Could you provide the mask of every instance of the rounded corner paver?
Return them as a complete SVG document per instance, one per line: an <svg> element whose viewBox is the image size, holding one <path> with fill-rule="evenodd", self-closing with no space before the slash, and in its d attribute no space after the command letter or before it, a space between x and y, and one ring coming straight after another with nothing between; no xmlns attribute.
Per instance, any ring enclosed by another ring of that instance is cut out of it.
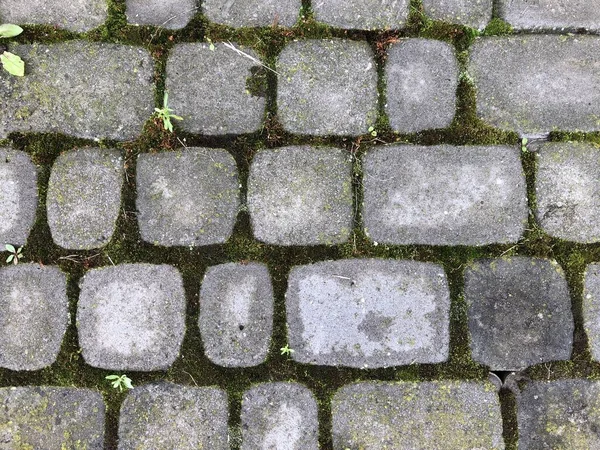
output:
<svg viewBox="0 0 600 450"><path fill-rule="evenodd" d="M593 32L600 32L600 0L499 0L498 7L499 17L510 24L515 30L524 31L557 31L561 32L585 30Z"/></svg>
<svg viewBox="0 0 600 450"><path fill-rule="evenodd" d="M424 13L432 19L467 26L481 31L485 28L492 18L493 6L494 0L423 0L423 7Z"/></svg>
<svg viewBox="0 0 600 450"><path fill-rule="evenodd" d="M331 26L344 29L373 30L385 30L402 28L405 24L409 14L409 0L313 0L311 5L316 20Z"/></svg>
<svg viewBox="0 0 600 450"><path fill-rule="evenodd" d="M126 0L126 15L128 23L136 25L153 25L168 29L176 30L184 28L194 16L199 9L196 0Z"/></svg>
<svg viewBox="0 0 600 450"><path fill-rule="evenodd" d="M203 0L202 5L203 12L210 21L234 27L262 27L279 25L286 27L292 27L298 19L302 4L300 0Z"/></svg>

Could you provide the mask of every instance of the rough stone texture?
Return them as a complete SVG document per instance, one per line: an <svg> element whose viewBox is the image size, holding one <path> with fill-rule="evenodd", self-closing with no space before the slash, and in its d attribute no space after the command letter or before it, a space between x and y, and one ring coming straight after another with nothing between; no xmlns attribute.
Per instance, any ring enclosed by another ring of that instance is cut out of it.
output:
<svg viewBox="0 0 600 450"><path fill-rule="evenodd" d="M166 383L160 383L136 387L130 392L122 404L119 425L119 450L156 449L198 449L223 450L228 449L228 430L227 426L228 414L227 393L221 389L209 387L189 387Z"/></svg>
<svg viewBox="0 0 600 450"><path fill-rule="evenodd" d="M499 0L498 8L499 16L509 23L517 30L557 30L562 31L569 30L576 31L582 29L600 31L600 0Z"/></svg>
<svg viewBox="0 0 600 450"><path fill-rule="evenodd" d="M77 41L69 41L64 43L45 45L9 45L9 50L18 55L25 61L26 73L24 77L7 76L3 73L0 79L0 139L12 132L57 132L88 139L105 138L120 140L134 139L141 133L143 124L152 115L154 106L153 67L152 60L147 50L137 47L114 44Z"/></svg>
<svg viewBox="0 0 600 450"><path fill-rule="evenodd" d="M197 0L126 0L126 14L128 22L137 25L153 25L163 27L169 29L180 29L185 27L195 14L199 8L196 6Z"/></svg>
<svg viewBox="0 0 600 450"><path fill-rule="evenodd" d="M376 242L393 244L476 245L516 242L522 234L527 223L528 211L525 180L517 148L501 146L474 146L458 147L442 145L438 146L389 146L366 152L363 168L364 202L363 219L366 233Z"/></svg>
<svg viewBox="0 0 600 450"><path fill-rule="evenodd" d="M277 62L278 80L277 96L278 116L284 128L289 132L310 135L358 135L366 133L377 117L377 79L376 66L372 52L367 42L334 39L330 40L307 40L290 42L282 51Z"/></svg>
<svg viewBox="0 0 600 450"><path fill-rule="evenodd" d="M465 272L465 283L464 294L468 307L468 320L471 348L474 360L488 366L493 370L509 371L522 369L538 363L570 359L574 327L568 286L563 272L555 261L524 257L511 257L474 262Z"/></svg>
<svg viewBox="0 0 600 450"><path fill-rule="evenodd" d="M38 370L54 363L59 352L63 337L69 321L68 302L66 292L66 278L58 268L21 263L17 266L0 268L0 367L16 370Z"/></svg>
<svg viewBox="0 0 600 450"><path fill-rule="evenodd" d="M94 249L108 244L114 231L121 204L121 190L123 183L123 160L119 151L95 148L72 151L61 154L54 163L49 181L47 200L47 208L48 222L54 242L63 248L80 249Z"/></svg>
<svg viewBox="0 0 600 450"><path fill-rule="evenodd" d="M594 361L600 361L600 264L591 264L587 266L584 278L584 292L583 309L584 327L587 335L592 357Z"/></svg>
<svg viewBox="0 0 600 450"><path fill-rule="evenodd" d="M200 289L200 304L199 325L206 356L214 363L226 367L247 367L257 365L265 361L269 348L273 323L273 292L269 271L265 265L256 263L240 264L236 262L210 267L206 273Z"/></svg>
<svg viewBox="0 0 600 450"><path fill-rule="evenodd" d="M423 0L423 8L426 15L435 20L459 24L480 30L484 29L492 17L493 0Z"/></svg>
<svg viewBox="0 0 600 450"><path fill-rule="evenodd" d="M546 143L535 152L537 162L536 185L537 210L535 212L538 223L549 235L566 240L587 243L600 242L600 223L597 219L600 215L600 148L591 144L579 143Z"/></svg>
<svg viewBox="0 0 600 450"><path fill-rule="evenodd" d="M435 264L409 261L362 259L323 262L294 268L290 272L286 297L286 305L289 345L294 351L291 356L298 362L312 364L372 368L419 363L434 363L446 361L449 350L449 291L443 268Z"/></svg>
<svg viewBox="0 0 600 450"><path fill-rule="evenodd" d="M8 148L0 148L0 242L3 250L3 244L9 243L15 246L21 246L25 244L35 219L38 198L37 187L37 170L26 153Z"/></svg>
<svg viewBox="0 0 600 450"><path fill-rule="evenodd" d="M347 153L339 149L302 146L295 146L271 150L264 150L257 153L251 166L248 184L248 207L255 237L264 242L279 245L309 245L342 243L348 240L351 231L353 219L351 176L352 164Z"/></svg>
<svg viewBox="0 0 600 450"><path fill-rule="evenodd" d="M177 121L177 125L187 132L211 135L221 135L250 133L260 129L263 118L265 106L264 96L257 92L251 93L250 86L259 83L265 74L258 64L220 43L214 43L215 49L211 51L208 44L200 43L185 43L176 45L172 51L167 64L166 88L169 93L169 105L175 113L183 117L184 121ZM258 57L253 51L234 43L235 47L252 56Z"/></svg>
<svg viewBox="0 0 600 450"><path fill-rule="evenodd" d="M600 436L598 432L600 425L600 384L596 381L567 379L549 382L537 381L528 383L522 391L516 395L519 441L518 448L522 450L529 449L554 449L587 450L600 448Z"/></svg>
<svg viewBox="0 0 600 450"><path fill-rule="evenodd" d="M292 27L298 19L301 6L301 0L204 0L202 4L203 11L209 20L235 27L249 27L272 26L276 24L287 27Z"/></svg>
<svg viewBox="0 0 600 450"><path fill-rule="evenodd" d="M100 392L88 389L31 386L33 387L10 387L0 388L0 402L3 406L0 410L0 424L2 449L58 449L104 450L104 428L105 406Z"/></svg>
<svg viewBox="0 0 600 450"><path fill-rule="evenodd" d="M80 0L74 1L52 0L0 0L0 23L29 24L42 24L54 26L75 32L85 32L103 24L107 17L108 5L106 0Z"/></svg>
<svg viewBox="0 0 600 450"><path fill-rule="evenodd" d="M167 265L133 264L120 265L90 270L82 279L77 314L77 324L80 344L85 362L94 367L116 370L134 370L143 371L166 370L174 361L178 355L185 331L185 296L181 276L175 268Z"/></svg>
<svg viewBox="0 0 600 450"><path fill-rule="evenodd" d="M409 0L313 0L312 7L316 20L338 28L351 29L397 29L402 27L405 23L409 13Z"/></svg>
<svg viewBox="0 0 600 450"><path fill-rule="evenodd" d="M519 35L520 36L480 38L471 46L469 70L477 89L477 105L478 115L491 125L523 134L542 135L555 129L566 130L595 131L600 129L600 67L597 63L600 46L600 37L593 36Z"/></svg>
<svg viewBox="0 0 600 450"><path fill-rule="evenodd" d="M318 450L318 430L317 407L316 401L309 389L297 383L280 382L263 384L256 386L245 392L242 401L241 421L242 425L242 450L267 449L308 450Z"/></svg>
<svg viewBox="0 0 600 450"><path fill-rule="evenodd" d="M333 448L338 449L410 449L433 450L493 449L500 450L505 448L502 436L502 420L499 401L495 387L489 383L449 381L415 383L409 382L388 383L378 382L366 382L351 384L343 387L333 396L332 407Z"/></svg>

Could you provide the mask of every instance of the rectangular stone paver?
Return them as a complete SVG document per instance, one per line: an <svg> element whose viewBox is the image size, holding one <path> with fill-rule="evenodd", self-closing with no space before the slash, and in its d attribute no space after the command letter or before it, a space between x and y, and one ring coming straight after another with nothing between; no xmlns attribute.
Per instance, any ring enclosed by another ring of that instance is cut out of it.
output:
<svg viewBox="0 0 600 450"><path fill-rule="evenodd" d="M199 9L196 5L197 0L126 0L126 11L127 21L132 24L139 25L152 25L170 29L179 29L184 28Z"/></svg>
<svg viewBox="0 0 600 450"><path fill-rule="evenodd" d="M337 28L350 29L364 29L369 30L380 29L380 30L401 28L405 23L409 13L409 0L313 0L311 4L316 20Z"/></svg>
<svg viewBox="0 0 600 450"><path fill-rule="evenodd" d="M302 4L300 0L203 0L202 5L203 11L209 20L234 27L262 27L278 25L287 27L291 27L297 22Z"/></svg>
<svg viewBox="0 0 600 450"><path fill-rule="evenodd" d="M584 288L583 311L584 326L587 336L592 358L595 362L600 362L600 264L594 263L587 266L584 277Z"/></svg>
<svg viewBox="0 0 600 450"><path fill-rule="evenodd" d="M484 29L492 17L493 4L493 0L423 0L423 8L426 15L435 20L459 24L480 30Z"/></svg>
<svg viewBox="0 0 600 450"><path fill-rule="evenodd" d="M600 31L600 0L499 0L498 8L499 16L511 25L515 30L550 30L563 31L567 30L574 31L582 29Z"/></svg>

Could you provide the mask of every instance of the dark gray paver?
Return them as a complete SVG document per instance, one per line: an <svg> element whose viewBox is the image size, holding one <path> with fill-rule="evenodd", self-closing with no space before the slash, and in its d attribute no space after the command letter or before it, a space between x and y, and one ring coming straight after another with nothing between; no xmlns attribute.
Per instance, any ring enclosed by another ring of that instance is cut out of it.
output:
<svg viewBox="0 0 600 450"><path fill-rule="evenodd" d="M126 397L121 408L119 427L119 450L157 449L206 449L213 450L228 449L228 430L227 426L228 414L227 393L221 389L210 387L190 387L166 383L160 383L135 387Z"/></svg>
<svg viewBox="0 0 600 450"><path fill-rule="evenodd" d="M600 264L591 264L587 266L584 277L584 290L583 311L584 327L587 335L592 357L594 361L600 361Z"/></svg>
<svg viewBox="0 0 600 450"><path fill-rule="evenodd" d="M54 242L63 248L78 249L92 249L106 245L110 240L114 231L121 204L121 190L123 183L123 160L118 150L93 148L71 151L61 154L54 163L50 177L47 196L47 208L48 222Z"/></svg>
<svg viewBox="0 0 600 450"><path fill-rule="evenodd" d="M138 222L142 239L157 245L170 246L180 245L185 246L216 244L225 242L232 233L239 206L239 183L235 159L224 149L186 148L185 150L155 154L140 154L137 163L137 196Z"/></svg>
<svg viewBox="0 0 600 450"><path fill-rule="evenodd" d="M454 118L456 102L456 90L458 82L458 66L452 46L444 42L426 39L405 39L390 47L385 69L386 91L386 111L389 117L391 127L397 132L410 133L427 129L442 128L449 126Z"/></svg>
<svg viewBox="0 0 600 450"><path fill-rule="evenodd" d="M59 352L64 334L69 322L68 301L66 293L66 279L59 269L54 267L22 263L17 266L0 268L0 366L13 370L38 370L54 363Z"/></svg>
<svg viewBox="0 0 600 450"><path fill-rule="evenodd" d="M255 237L264 242L279 245L309 245L342 243L348 240L351 231L353 219L351 176L352 164L347 153L340 149L303 146L292 146L271 150L262 150L257 153L251 165L248 186L248 207Z"/></svg>
<svg viewBox="0 0 600 450"><path fill-rule="evenodd" d="M600 0L499 0L498 7L499 16L509 23L517 30L557 30L561 31L585 29L595 31L600 31Z"/></svg>
<svg viewBox="0 0 600 450"><path fill-rule="evenodd" d="M600 130L600 67L597 63L597 57L600 46L600 36L583 36L532 35L520 36L479 38L471 47L469 69L477 90L477 114L485 121L499 128L516 131L522 134L545 134L555 129L589 131Z"/></svg>
<svg viewBox="0 0 600 450"><path fill-rule="evenodd" d="M281 382L277 383L267 383L256 386L245 392L242 401L241 419L242 425L242 450L267 449L308 450L318 449L318 430L317 405L314 397L308 388L296 383Z"/></svg>
<svg viewBox="0 0 600 450"><path fill-rule="evenodd" d="M37 182L37 170L26 153L8 148L0 148L0 244L3 248L6 242L20 247L25 244L35 219L38 199Z"/></svg>
<svg viewBox="0 0 600 450"><path fill-rule="evenodd" d="M166 86L169 96L169 105L175 113L183 117L184 121L177 121L177 125L187 132L211 135L220 135L250 133L260 129L265 109L265 99L248 89L253 83L253 72L261 69L258 64L220 43L214 43L214 51L210 50L209 44L199 43L183 43L174 47L168 60ZM233 43L235 47L256 58L256 55L252 50Z"/></svg>
<svg viewBox="0 0 600 450"><path fill-rule="evenodd" d="M258 365L266 359L270 344L273 322L273 292L269 271L265 265L256 263L228 263L208 268L203 280L200 292L200 304L199 325L205 353L213 363L228 367L245 367Z"/></svg>
<svg viewBox="0 0 600 450"><path fill-rule="evenodd" d="M338 28L351 29L397 29L402 27L405 23L409 13L409 0L314 0L311 4L316 20Z"/></svg>
<svg viewBox="0 0 600 450"><path fill-rule="evenodd" d="M333 448L337 450L354 449L407 449L438 450L489 449L499 450L504 449L502 434L502 420L499 400L494 386L490 383L451 381L417 383L409 382L386 383L380 382L364 382L347 385L338 390L332 401Z"/></svg>
<svg viewBox="0 0 600 450"><path fill-rule="evenodd" d="M569 291L564 274L556 261L525 257L509 257L489 260L481 260L474 263L465 271L465 283L464 294L468 307L468 320L471 348L474 360L488 366L493 370L519 370L538 363L570 359L574 328Z"/></svg>
<svg viewBox="0 0 600 450"><path fill-rule="evenodd" d="M286 297L286 306L289 347L293 349L292 358L300 363L368 368L384 367L417 363L437 363L447 360L449 348L449 293L445 273L440 265L411 261L365 259L348 259L295 267L290 272Z"/></svg>
<svg viewBox="0 0 600 450"><path fill-rule="evenodd" d="M195 14L199 8L196 6L197 0L126 0L126 11L127 21L132 24L139 25L153 25L163 27L169 29L179 29L184 28Z"/></svg>
<svg viewBox="0 0 600 450"><path fill-rule="evenodd" d="M202 5L203 11L209 20L235 27L254 27L278 25L288 27L292 27L297 21L301 7L301 0L203 0Z"/></svg>
<svg viewBox="0 0 600 450"><path fill-rule="evenodd" d="M285 129L289 132L310 135L358 135L366 133L377 117L377 77L375 60L367 42L333 39L329 40L307 40L290 42L282 51L277 62L278 80L277 96L278 116Z"/></svg>
<svg viewBox="0 0 600 450"><path fill-rule="evenodd" d="M426 15L435 20L459 24L480 30L484 29L492 17L493 0L423 0L423 8Z"/></svg>
<svg viewBox="0 0 600 450"><path fill-rule="evenodd" d="M167 265L135 264L120 265L90 270L82 280L77 312L77 324L80 344L85 361L92 366L106 369L150 371L167 369L174 361L178 355L185 331L185 296L181 276L175 268Z"/></svg>
<svg viewBox="0 0 600 450"><path fill-rule="evenodd" d="M104 428L105 406L100 392L89 389L32 386L30 387L10 387L0 388L0 402L3 406L0 410L0 442L2 450L17 449L21 450L32 449L67 449L104 450Z"/></svg>
<svg viewBox="0 0 600 450"><path fill-rule="evenodd" d="M548 143L541 146L535 153L537 161L536 188L537 208L535 212L537 221L546 232L552 236L571 241L590 243L600 241L600 223L597 219L600 213L600 148L586 143Z"/></svg>
<svg viewBox="0 0 600 450"><path fill-rule="evenodd" d="M517 148L502 146L470 146L460 147L442 145L438 146L390 146L367 152L363 165L364 175L363 179L364 193L363 215L365 230L368 236L376 242L395 244L463 245L484 245L494 243L516 242L522 234L527 223L528 212L525 180Z"/></svg>
<svg viewBox="0 0 600 450"><path fill-rule="evenodd" d="M105 138L120 140L134 139L141 133L143 124L152 114L154 105L153 64L149 52L143 48L114 44L77 41L56 44L10 45L8 50L18 55L25 61L26 73L24 77L4 76L0 85L0 139L12 132L57 132L88 139Z"/></svg>

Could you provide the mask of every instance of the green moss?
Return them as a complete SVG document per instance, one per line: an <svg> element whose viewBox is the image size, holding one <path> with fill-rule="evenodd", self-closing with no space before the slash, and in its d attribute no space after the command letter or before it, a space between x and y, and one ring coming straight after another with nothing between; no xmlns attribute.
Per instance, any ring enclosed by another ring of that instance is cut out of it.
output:
<svg viewBox="0 0 600 450"><path fill-rule="evenodd" d="M513 34L514 31L512 26L510 24L499 18L493 18L489 23L485 29L482 34L485 36L500 36Z"/></svg>

